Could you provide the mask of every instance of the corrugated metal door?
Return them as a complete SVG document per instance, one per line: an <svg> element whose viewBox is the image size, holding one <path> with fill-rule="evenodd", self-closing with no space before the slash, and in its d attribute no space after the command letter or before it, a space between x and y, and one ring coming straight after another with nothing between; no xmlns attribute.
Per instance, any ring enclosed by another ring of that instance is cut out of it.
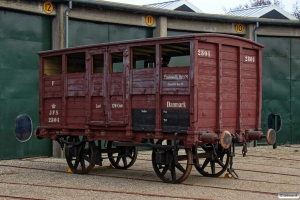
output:
<svg viewBox="0 0 300 200"><path fill-rule="evenodd" d="M300 142L300 114L299 116L300 110L300 59L300 38L292 38L291 41L291 78L292 76L291 91L292 95L291 102L291 116L292 122L291 120L292 134L291 143L295 143L299 144Z"/></svg>
<svg viewBox="0 0 300 200"><path fill-rule="evenodd" d="M291 105L297 102L291 103L291 99L294 99L297 95L295 89L291 90L291 74L294 74L291 70L291 38L265 37L259 37L258 42L264 45L263 54L263 85L262 124L263 132L264 130L265 134L269 127L278 128L277 137L277 144L284 144L288 142L292 144L292 131L293 123L290 122L293 117L292 113L296 111L290 109L295 106ZM297 88L298 92L300 88Z"/></svg>
<svg viewBox="0 0 300 200"><path fill-rule="evenodd" d="M51 155L52 149L50 140L45 140L39 141L32 136L34 128L39 125L38 110L38 85L39 81L38 70L38 57L36 52L51 48L51 18L43 16L24 14L0 9L0 100L0 159L20 158L47 155Z"/></svg>
<svg viewBox="0 0 300 200"><path fill-rule="evenodd" d="M88 22L81 21L75 20L70 20L69 27L69 39L70 43L69 46L72 47L76 46L108 42L127 40L132 39L151 38L153 35L153 28L141 27L128 26L111 24L104 24Z"/></svg>

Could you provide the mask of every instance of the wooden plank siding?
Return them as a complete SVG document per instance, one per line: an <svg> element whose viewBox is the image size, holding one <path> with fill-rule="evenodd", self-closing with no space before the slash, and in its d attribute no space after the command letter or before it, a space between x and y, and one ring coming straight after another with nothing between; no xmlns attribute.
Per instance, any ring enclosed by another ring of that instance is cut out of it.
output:
<svg viewBox="0 0 300 200"><path fill-rule="evenodd" d="M226 130L233 134L240 135L248 130L260 130L261 102L261 45L242 38L232 36L216 34L197 34L194 35L110 43L73 48L40 53L41 58L53 56L62 57L62 74L41 75L41 101L40 108L41 116L42 136L54 139L56 135L71 134L84 135L90 140L99 140L140 141L145 138L173 140L175 131L181 133L180 138L185 141L186 147L201 143L201 133L206 132L219 135ZM77 59L80 65L80 72L67 73L66 55L73 55L73 65L77 67ZM169 54L173 55L172 59L179 58L173 66L162 67L162 57ZM51 59L47 59L47 70L51 70ZM97 59L92 59L93 55L98 55ZM93 68L93 62L97 63L97 67ZM187 65L182 60L188 60ZM55 104L55 110L51 107Z"/></svg>

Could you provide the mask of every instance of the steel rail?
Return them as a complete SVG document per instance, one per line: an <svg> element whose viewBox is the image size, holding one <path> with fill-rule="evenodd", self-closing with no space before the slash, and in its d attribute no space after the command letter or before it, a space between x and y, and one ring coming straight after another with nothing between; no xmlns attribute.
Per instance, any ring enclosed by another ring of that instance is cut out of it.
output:
<svg viewBox="0 0 300 200"><path fill-rule="evenodd" d="M29 198L16 196L6 195L0 195L0 198L5 198L14 199L29 200L45 200L47 199L35 198Z"/></svg>

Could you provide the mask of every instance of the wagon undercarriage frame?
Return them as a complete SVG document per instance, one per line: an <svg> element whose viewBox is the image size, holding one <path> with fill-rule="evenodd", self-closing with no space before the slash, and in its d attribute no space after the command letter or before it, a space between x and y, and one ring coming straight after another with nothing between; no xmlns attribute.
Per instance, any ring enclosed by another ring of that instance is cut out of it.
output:
<svg viewBox="0 0 300 200"><path fill-rule="evenodd" d="M231 147L225 150L219 143L214 144L200 145L196 147L186 148L182 140L177 140L177 133L174 134L174 140L166 140L160 139L155 143L151 140L145 140L141 143L131 142L109 141L105 141L103 149L101 145L102 141L99 141L97 146L94 141L88 142L85 137L73 136L60 137L56 140L64 147L65 145L65 155L68 166L74 173L81 174L86 174L96 165L102 166L103 159L109 159L112 166L118 169L126 169L132 166L137 159L138 147L147 147L152 149L152 165L156 174L163 182L170 183L181 183L189 176L193 165L201 175L209 177L217 177L224 173L226 170L235 177L239 177L235 173L232 167L232 161L235 154L233 145L233 152ZM102 156L106 153L107 157Z"/></svg>

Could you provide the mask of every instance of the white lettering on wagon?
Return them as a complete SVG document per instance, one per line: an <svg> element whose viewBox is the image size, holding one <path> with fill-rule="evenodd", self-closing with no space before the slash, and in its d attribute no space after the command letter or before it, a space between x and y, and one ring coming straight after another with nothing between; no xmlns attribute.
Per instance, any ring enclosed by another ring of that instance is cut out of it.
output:
<svg viewBox="0 0 300 200"><path fill-rule="evenodd" d="M172 82L174 83L168 83L168 86L183 86L183 85L182 81L181 83L176 83Z"/></svg>
<svg viewBox="0 0 300 200"><path fill-rule="evenodd" d="M176 86L176 83L168 83L168 86Z"/></svg>
<svg viewBox="0 0 300 200"><path fill-rule="evenodd" d="M57 117L49 117L48 120L49 123L59 123L59 117L55 118Z"/></svg>
<svg viewBox="0 0 300 200"><path fill-rule="evenodd" d="M52 117L48 117L48 122L51 123L58 123L60 122L60 118L58 117L54 117L60 114L59 113L58 110L54 109L56 108L56 105L53 103L51 106L52 109L49 111L49 116L50 116Z"/></svg>
<svg viewBox="0 0 300 200"><path fill-rule="evenodd" d="M96 109L99 108L103 107L102 106L101 104L96 104Z"/></svg>
<svg viewBox="0 0 300 200"><path fill-rule="evenodd" d="M209 50L202 49L198 49L198 56L207 57L211 57L211 51Z"/></svg>
<svg viewBox="0 0 300 200"><path fill-rule="evenodd" d="M115 103L113 103L112 106L112 108L123 108L123 104Z"/></svg>
<svg viewBox="0 0 300 200"><path fill-rule="evenodd" d="M245 58L245 62L251 62L255 63L255 56L247 56L246 54Z"/></svg>
<svg viewBox="0 0 300 200"><path fill-rule="evenodd" d="M49 115L58 115L58 110L50 110Z"/></svg>
<svg viewBox="0 0 300 200"><path fill-rule="evenodd" d="M169 101L167 101L167 107L170 108L168 107L179 108L186 108L186 102L178 103L173 103Z"/></svg>
<svg viewBox="0 0 300 200"><path fill-rule="evenodd" d="M177 75L164 75L164 80L188 80L189 76L187 75L179 75L175 74Z"/></svg>
<svg viewBox="0 0 300 200"><path fill-rule="evenodd" d="M52 87L54 85L55 81L52 81Z"/></svg>

